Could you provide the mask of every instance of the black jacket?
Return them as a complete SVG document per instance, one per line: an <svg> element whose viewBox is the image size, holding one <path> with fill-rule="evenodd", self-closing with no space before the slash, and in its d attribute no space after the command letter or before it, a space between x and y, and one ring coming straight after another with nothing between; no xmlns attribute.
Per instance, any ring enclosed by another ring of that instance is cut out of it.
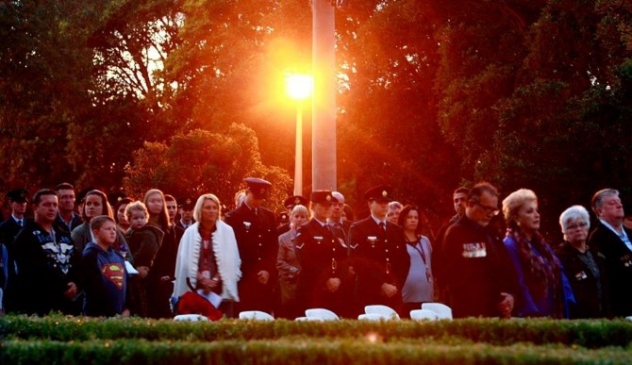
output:
<svg viewBox="0 0 632 365"><path fill-rule="evenodd" d="M501 300L500 292L506 292L513 295L516 303L515 307L519 307L518 286L515 270L504 245L488 227L483 227L464 216L449 227L443 240L444 270L446 282L451 296L451 304L454 318L471 316L496 317L501 315L497 307Z"/></svg>
<svg viewBox="0 0 632 365"><path fill-rule="evenodd" d="M599 272L599 278L595 277L587 265L580 259L581 253L566 241L557 247L556 254L559 259L562 263L565 273L571 285L576 302L575 305L571 303L570 312L570 319L587 318L598 318L607 316L609 309L605 272L604 260L595 252L589 251L598 266ZM601 298L600 300L598 286L601 285Z"/></svg>
<svg viewBox="0 0 632 365"><path fill-rule="evenodd" d="M632 316L632 252L621 240L614 232L600 222L589 236L588 243L591 248L596 250L605 258L605 269L609 282L609 299L612 310L614 316ZM632 239L632 231L624 228L629 238Z"/></svg>

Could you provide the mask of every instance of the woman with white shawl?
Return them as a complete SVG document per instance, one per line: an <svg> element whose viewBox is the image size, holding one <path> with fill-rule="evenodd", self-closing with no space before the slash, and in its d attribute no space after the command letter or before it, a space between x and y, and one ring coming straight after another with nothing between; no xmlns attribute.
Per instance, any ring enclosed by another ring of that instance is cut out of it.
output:
<svg viewBox="0 0 632 365"><path fill-rule="evenodd" d="M218 309L228 317L234 317L233 308L233 303L239 300L237 284L241 277L241 261L233 229L221 220L221 207L219 199L214 194L203 194L198 199L195 205L193 215L196 222L187 228L180 243L176 260L174 292L173 297L178 298L190 289L187 283L187 277L192 287L207 298L220 296L222 300Z"/></svg>

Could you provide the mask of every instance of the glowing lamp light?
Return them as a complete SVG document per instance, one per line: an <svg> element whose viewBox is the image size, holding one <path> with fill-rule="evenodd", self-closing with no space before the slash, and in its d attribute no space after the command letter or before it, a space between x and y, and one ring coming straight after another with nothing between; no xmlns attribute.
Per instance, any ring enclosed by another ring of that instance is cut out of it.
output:
<svg viewBox="0 0 632 365"><path fill-rule="evenodd" d="M311 96L313 88L313 77L310 75L305 75L297 74L286 77L287 88L287 92L290 97L295 100L302 100L306 99Z"/></svg>

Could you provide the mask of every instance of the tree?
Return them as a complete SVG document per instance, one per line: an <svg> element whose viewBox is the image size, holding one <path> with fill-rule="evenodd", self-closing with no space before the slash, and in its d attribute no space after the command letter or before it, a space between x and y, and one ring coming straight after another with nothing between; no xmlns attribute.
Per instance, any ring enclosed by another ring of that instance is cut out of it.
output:
<svg viewBox="0 0 632 365"><path fill-rule="evenodd" d="M198 196L204 193L215 193L225 206L232 206L233 198L240 186L244 188L243 179L249 176L257 176L274 182L269 202L273 209L286 198L286 191L292 186L288 173L276 167L266 166L261 163L257 138L252 130L242 125L233 124L225 133L214 133L198 129L185 134L176 135L170 143L148 142L140 149L134 152L133 163L126 168L127 175L124 186L127 193L137 197L142 196L149 188L157 188L176 196Z"/></svg>

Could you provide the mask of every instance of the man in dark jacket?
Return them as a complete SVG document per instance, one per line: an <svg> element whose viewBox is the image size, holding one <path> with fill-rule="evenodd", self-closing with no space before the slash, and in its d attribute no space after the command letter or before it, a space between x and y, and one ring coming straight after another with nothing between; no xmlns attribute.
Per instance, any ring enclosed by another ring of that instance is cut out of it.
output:
<svg viewBox="0 0 632 365"><path fill-rule="evenodd" d="M17 283L20 287L18 302L19 311L28 314L46 315L51 311L59 311L65 314L79 315L81 306L74 302L79 292L80 266L80 255L76 250L68 232L54 224L58 211L58 199L55 191L44 189L37 192L33 197L34 221L27 222L16 238L14 243L16 255L15 260L17 267Z"/></svg>
<svg viewBox="0 0 632 365"><path fill-rule="evenodd" d="M353 270L357 275L357 284L355 296L356 314L362 314L365 305L380 304L388 306L399 312L400 316L404 316L401 291L409 270L410 262L406 246L406 240L402 228L387 221L388 204L392 199L392 190L388 187L381 185L369 189L364 196L367 201L371 213L370 216L353 224L350 229L349 236L349 242L351 249L351 263Z"/></svg>
<svg viewBox="0 0 632 365"><path fill-rule="evenodd" d="M495 187L488 183L479 183L470 190L465 213L460 219L448 228L443 242L446 284L451 297L450 301L454 317L510 317L514 306L517 283L516 274L504 245L490 229L490 222L498 213L498 193Z"/></svg>
<svg viewBox="0 0 632 365"><path fill-rule="evenodd" d="M275 213L261 206L264 199L268 196L271 185L268 181L257 178L246 178L245 181L248 186L245 199L243 203L225 216L225 222L233 228L238 246L241 263L242 276L238 288L240 301L236 306L237 312L257 309L271 314L274 302L273 290L276 270L275 266L278 249L278 237L276 230Z"/></svg>
<svg viewBox="0 0 632 365"><path fill-rule="evenodd" d="M632 315L632 245L631 241L632 232L621 225L624 215L623 206L619 197L619 192L614 189L604 189L595 193L592 199L592 208L599 220L595 228L591 233L588 240L588 245L592 248L596 248L605 259L605 269L609 282L610 303L613 315L623 317Z"/></svg>

